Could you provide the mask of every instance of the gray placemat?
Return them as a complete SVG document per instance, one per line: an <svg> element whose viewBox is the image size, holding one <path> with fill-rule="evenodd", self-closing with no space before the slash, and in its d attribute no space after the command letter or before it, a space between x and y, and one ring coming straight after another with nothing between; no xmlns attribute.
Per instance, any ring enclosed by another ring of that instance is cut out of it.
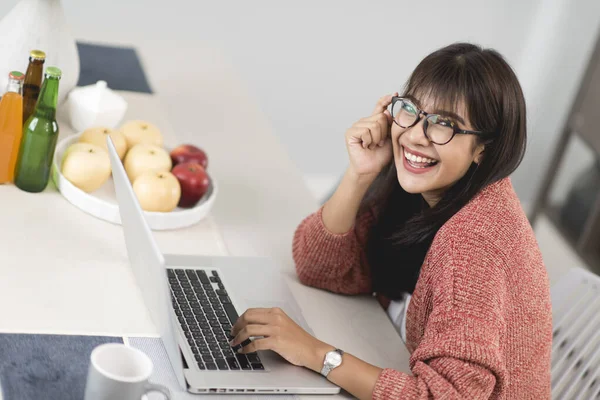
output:
<svg viewBox="0 0 600 400"><path fill-rule="evenodd" d="M150 87L141 62L134 48L99 45L88 43L77 43L80 60L80 74L77 86L84 86L93 84L100 80L106 81L111 89L147 93L153 93Z"/></svg>
<svg viewBox="0 0 600 400"><path fill-rule="evenodd" d="M122 338L114 337L58 335L20 334L0 334L0 386L3 392L3 400L79 400L83 399L91 351L97 346L106 343L123 343Z"/></svg>

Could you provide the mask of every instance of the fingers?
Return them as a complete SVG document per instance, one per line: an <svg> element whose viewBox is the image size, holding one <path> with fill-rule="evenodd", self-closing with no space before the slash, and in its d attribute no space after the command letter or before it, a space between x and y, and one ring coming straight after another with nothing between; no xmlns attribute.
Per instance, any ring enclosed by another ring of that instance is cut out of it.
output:
<svg viewBox="0 0 600 400"><path fill-rule="evenodd" d="M361 119L349 130L352 138L351 143L361 143L363 148L373 149L377 146L383 146L386 139L390 134L388 119L387 115L384 113L380 113L380 114Z"/></svg>
<svg viewBox="0 0 600 400"><path fill-rule="evenodd" d="M253 353L257 351L264 350L275 350L274 348L276 341L271 338L266 338L262 339L258 339L253 341L249 344L238 351L238 353L244 354Z"/></svg>
<svg viewBox="0 0 600 400"><path fill-rule="evenodd" d="M256 308L252 309L249 309L241 315L234 325L231 330L231 336L235 337L242 329L248 325L254 325L258 324L260 325L264 325L269 323L271 314L271 309L263 308Z"/></svg>
<svg viewBox="0 0 600 400"><path fill-rule="evenodd" d="M373 111L372 115L383 113L391 103L394 96L398 96L398 92L394 92L393 94L384 96L379 99Z"/></svg>
<svg viewBox="0 0 600 400"><path fill-rule="evenodd" d="M232 341L230 343L233 348L251 337L257 337L262 336L267 337L272 335L274 328L268 325L247 325L243 328L242 328Z"/></svg>
<svg viewBox="0 0 600 400"><path fill-rule="evenodd" d="M363 141L363 148L367 148L372 149L379 144L384 136L382 126L376 121L360 121L355 124L356 127L364 130L362 135Z"/></svg>

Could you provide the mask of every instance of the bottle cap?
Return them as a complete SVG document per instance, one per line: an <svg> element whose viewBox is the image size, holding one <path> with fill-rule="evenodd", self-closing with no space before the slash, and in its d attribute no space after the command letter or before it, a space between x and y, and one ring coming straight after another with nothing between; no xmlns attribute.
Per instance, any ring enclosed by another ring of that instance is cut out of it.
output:
<svg viewBox="0 0 600 400"><path fill-rule="evenodd" d="M45 60L46 56L45 52L41 51L42 50L33 50L30 52L30 56L32 59L41 60Z"/></svg>
<svg viewBox="0 0 600 400"><path fill-rule="evenodd" d="M17 80L20 81L24 80L24 74L18 71L11 71L9 74L9 79Z"/></svg>
<svg viewBox="0 0 600 400"><path fill-rule="evenodd" d="M45 71L46 77L49 77L56 78L60 79L62 75L62 71L59 68L51 66L46 68L46 73Z"/></svg>

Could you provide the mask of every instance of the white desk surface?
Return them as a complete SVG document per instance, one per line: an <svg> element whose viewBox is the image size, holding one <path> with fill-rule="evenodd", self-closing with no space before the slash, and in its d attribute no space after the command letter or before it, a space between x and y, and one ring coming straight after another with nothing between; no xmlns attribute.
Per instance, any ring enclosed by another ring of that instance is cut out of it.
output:
<svg viewBox="0 0 600 400"><path fill-rule="evenodd" d="M231 113L231 104L253 104L250 98L234 88L234 79L228 79L229 68L221 68L222 76L199 90L207 99L199 102L196 115L190 115L190 124L188 132L174 132L166 118L164 110L156 96L122 92L129 104L127 119L143 119L156 123L163 132L167 147L183 143L194 143L206 149L209 156L209 172L218 180L220 192L210 217L195 226L180 230L154 233L162 252L167 253L255 256L270 256L278 263L309 324L317 337L380 367L390 367L409 372L407 350L384 312L373 298L341 296L303 286L297 280L291 255L292 235L299 222L318 207L297 170L260 112L251 106L237 108L236 114ZM121 227L89 216L66 201L51 183L44 193L31 194L20 191L11 185L0 186L0 332L94 334L131 336L156 334L129 269ZM69 125L61 118L61 138L73 133Z"/></svg>

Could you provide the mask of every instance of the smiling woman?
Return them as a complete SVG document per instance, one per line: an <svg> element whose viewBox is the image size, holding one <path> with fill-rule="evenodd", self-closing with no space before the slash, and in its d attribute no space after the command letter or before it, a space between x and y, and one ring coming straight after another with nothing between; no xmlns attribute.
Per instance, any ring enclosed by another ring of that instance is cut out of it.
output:
<svg viewBox="0 0 600 400"><path fill-rule="evenodd" d="M335 193L320 210L303 220L294 235L293 252L299 279L305 284L343 294L376 294L401 333L411 354L412 375L373 366L307 334L280 310L248 310L233 328L235 345L252 336L263 336L245 347L245 352L261 349L273 349L292 363L315 370L359 398L392 399L549 399L552 322L548 279L534 235L508 177L522 160L526 142L526 118L523 94L514 72L497 52L461 42L441 49L427 56L413 72L403 93L385 96L379 100L372 115L358 120L345 134L350 164Z"/></svg>

